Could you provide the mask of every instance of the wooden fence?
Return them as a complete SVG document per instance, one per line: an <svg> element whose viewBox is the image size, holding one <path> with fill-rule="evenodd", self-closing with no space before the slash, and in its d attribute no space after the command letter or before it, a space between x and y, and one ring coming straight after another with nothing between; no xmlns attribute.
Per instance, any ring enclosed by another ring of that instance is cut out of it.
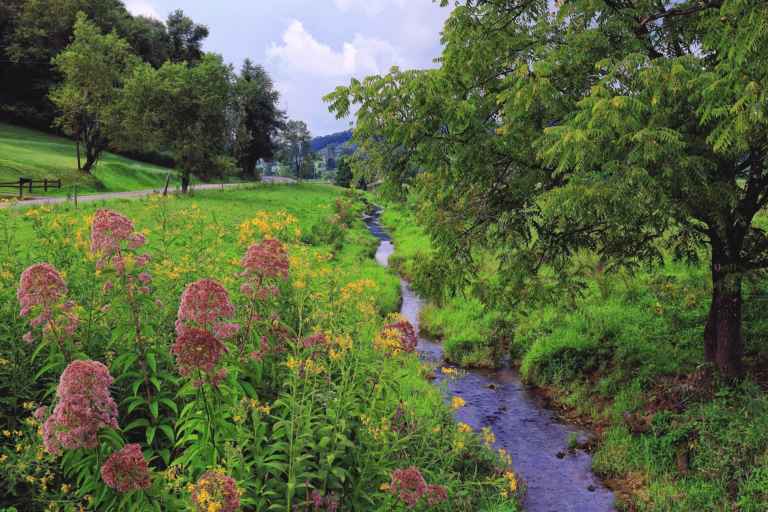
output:
<svg viewBox="0 0 768 512"><path fill-rule="evenodd" d="M16 182L0 182L0 188L13 188L18 190L18 198L22 200L25 189L31 194L35 189L39 190L41 189L46 192L50 189L61 189L62 186L61 179L53 180L45 179L41 180L37 180L20 177Z"/></svg>

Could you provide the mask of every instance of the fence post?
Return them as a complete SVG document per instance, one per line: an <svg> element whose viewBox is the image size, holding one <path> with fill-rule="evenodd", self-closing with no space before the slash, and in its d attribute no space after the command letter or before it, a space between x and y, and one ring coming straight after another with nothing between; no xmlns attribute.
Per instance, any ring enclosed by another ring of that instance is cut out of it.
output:
<svg viewBox="0 0 768 512"><path fill-rule="evenodd" d="M44 191L47 192L48 190L48 181L46 177L44 180Z"/></svg>
<svg viewBox="0 0 768 512"><path fill-rule="evenodd" d="M19 199L22 199L23 197L23 182L24 184L23 178L20 177L19 180Z"/></svg>

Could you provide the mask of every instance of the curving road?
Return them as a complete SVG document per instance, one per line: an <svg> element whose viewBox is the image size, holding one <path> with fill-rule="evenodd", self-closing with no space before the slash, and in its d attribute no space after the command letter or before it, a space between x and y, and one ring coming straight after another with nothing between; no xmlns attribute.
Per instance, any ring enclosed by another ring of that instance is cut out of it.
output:
<svg viewBox="0 0 768 512"><path fill-rule="evenodd" d="M78 195L78 203L115 199L131 199L144 197L161 192L163 188L132 191ZM15 203L6 203L0 202L0 208L13 204L14 207L36 206L48 204L60 204L72 200L65 196L55 196L53 197L44 197L26 200ZM190 190L219 190L236 188L258 184L255 182L245 182L243 183L215 184L198 184L190 186ZM261 183L282 184L295 183L295 180L291 178L271 176L263 176ZM169 193L177 193L177 187L173 189L169 188Z"/></svg>

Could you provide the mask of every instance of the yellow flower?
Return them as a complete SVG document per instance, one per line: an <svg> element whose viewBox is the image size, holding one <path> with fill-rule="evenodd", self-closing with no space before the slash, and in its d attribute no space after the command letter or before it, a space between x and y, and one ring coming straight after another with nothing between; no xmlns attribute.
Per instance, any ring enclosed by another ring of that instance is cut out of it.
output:
<svg viewBox="0 0 768 512"><path fill-rule="evenodd" d="M505 483L506 487L505 489L514 494L518 489L518 484L516 476L513 471L506 471L504 474Z"/></svg>
<svg viewBox="0 0 768 512"><path fill-rule="evenodd" d="M490 427L484 427L482 430L483 439L486 446L490 447L496 440L495 435L492 431Z"/></svg>
<svg viewBox="0 0 768 512"><path fill-rule="evenodd" d="M461 422L459 423L458 424L458 431L464 433L468 433L473 432L473 428L469 425L465 423Z"/></svg>
<svg viewBox="0 0 768 512"><path fill-rule="evenodd" d="M454 396L451 401L451 407L453 410L457 410L464 406L467 402L462 398L458 396Z"/></svg>
<svg viewBox="0 0 768 512"><path fill-rule="evenodd" d="M2 433L4 437L10 438L12 434L9 430L3 430Z"/></svg>
<svg viewBox="0 0 768 512"><path fill-rule="evenodd" d="M390 487L389 483L385 482L380 485L379 490L384 491L389 491Z"/></svg>
<svg viewBox="0 0 768 512"><path fill-rule="evenodd" d="M291 370L295 370L301 366L301 361L293 357L289 357L287 363L286 361L286 366Z"/></svg>
<svg viewBox="0 0 768 512"><path fill-rule="evenodd" d="M61 487L61 491L63 494L67 494L70 492L71 488L71 486L67 484L62 484Z"/></svg>

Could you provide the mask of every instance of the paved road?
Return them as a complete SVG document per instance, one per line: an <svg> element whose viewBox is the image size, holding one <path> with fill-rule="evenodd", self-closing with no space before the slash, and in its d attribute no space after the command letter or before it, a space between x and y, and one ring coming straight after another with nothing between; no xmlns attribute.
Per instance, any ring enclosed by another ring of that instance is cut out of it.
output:
<svg viewBox="0 0 768 512"><path fill-rule="evenodd" d="M78 203L114 199L124 199L141 198L153 194L161 192L162 188L158 189L152 189L122 192L118 192L78 195ZM13 203L16 207L35 206L50 204L57 204L64 203L70 200L65 196L55 196L53 197L43 197L35 199L25 200L17 203ZM191 190L214 190L229 189L253 185L253 182L245 183L215 184L199 184L191 186ZM296 182L292 178L266 176L261 179L263 183L285 184ZM175 189L169 189L169 192L175 192ZM0 208L4 206L0 201Z"/></svg>

